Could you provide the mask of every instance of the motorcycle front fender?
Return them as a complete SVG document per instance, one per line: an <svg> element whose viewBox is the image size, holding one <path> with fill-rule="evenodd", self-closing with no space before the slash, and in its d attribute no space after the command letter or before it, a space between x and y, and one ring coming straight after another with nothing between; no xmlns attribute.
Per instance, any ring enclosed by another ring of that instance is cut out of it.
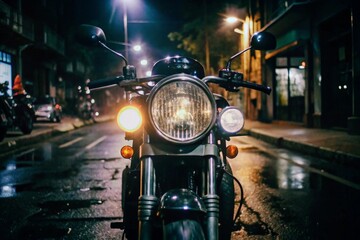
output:
<svg viewBox="0 0 360 240"><path fill-rule="evenodd" d="M166 215L166 213L171 212L171 213L184 211L189 212L196 212L206 214L206 208L201 198L197 194L192 191L188 189L172 189L164 194L161 198L160 203L160 208L159 210L162 217Z"/></svg>

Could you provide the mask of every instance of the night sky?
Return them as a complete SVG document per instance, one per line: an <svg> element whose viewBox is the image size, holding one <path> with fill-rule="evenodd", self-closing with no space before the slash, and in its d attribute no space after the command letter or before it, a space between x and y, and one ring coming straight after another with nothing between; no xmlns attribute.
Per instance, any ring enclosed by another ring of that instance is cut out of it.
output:
<svg viewBox="0 0 360 240"><path fill-rule="evenodd" d="M204 0L127 0L128 30L128 37L129 43L142 43L144 47L151 51L151 54L163 57L167 55L182 54L183 52L175 47L177 43L171 42L168 38L168 33L176 31L180 31L183 25L190 20L196 18L197 14L202 14L203 11L202 6ZM96 25L100 27L105 31L108 40L122 42L124 42L123 13L124 13L123 0L78 0L74 1L70 0L72 8L68 11L73 11L74 19L77 23L84 23ZM224 1L210 0L206 0L206 3L220 9L224 5ZM240 2L242 1L228 0L226 2Z"/></svg>
<svg viewBox="0 0 360 240"><path fill-rule="evenodd" d="M163 56L177 54L181 51L176 48L176 43L171 42L166 36L171 32L180 30L185 20L183 11L185 11L186 3L192 1L180 0L165 1L163 0L128 0L127 12L128 20L128 37L129 43L142 43L144 47L151 51L153 55ZM66 10L72 12L70 15L74 16L71 21L75 24L83 24L81 23L92 24L101 27L106 34L108 40L120 42L124 42L123 5L120 0L79 0L71 2L71 9Z"/></svg>

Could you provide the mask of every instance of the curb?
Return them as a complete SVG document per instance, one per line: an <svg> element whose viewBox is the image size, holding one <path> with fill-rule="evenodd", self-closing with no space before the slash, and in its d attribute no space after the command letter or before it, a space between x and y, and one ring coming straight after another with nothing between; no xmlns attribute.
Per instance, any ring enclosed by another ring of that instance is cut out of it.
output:
<svg viewBox="0 0 360 240"><path fill-rule="evenodd" d="M261 131L254 130L250 129L243 129L247 134L253 137L264 141L279 147L296 151L304 154L308 154L312 156L322 158L333 163L339 164L348 167L354 167L360 170L360 157L352 154L346 153L340 151L336 151L326 148L300 142L295 142L297 141L291 139L280 137L276 137L269 135L265 134Z"/></svg>

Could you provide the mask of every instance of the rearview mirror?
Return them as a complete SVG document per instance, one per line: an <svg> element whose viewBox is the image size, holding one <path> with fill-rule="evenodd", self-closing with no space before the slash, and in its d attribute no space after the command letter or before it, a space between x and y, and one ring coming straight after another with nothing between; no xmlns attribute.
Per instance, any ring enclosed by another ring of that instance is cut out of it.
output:
<svg viewBox="0 0 360 240"><path fill-rule="evenodd" d="M78 31L76 34L76 39L81 43L88 46L99 46L100 43L105 44L106 42L106 38L104 33L102 29L98 27L90 25L85 24L81 24Z"/></svg>
<svg viewBox="0 0 360 240"><path fill-rule="evenodd" d="M250 43L251 48L255 50L271 50L276 48L276 40L273 34L272 34L268 32L257 32L259 33L255 33L252 37Z"/></svg>

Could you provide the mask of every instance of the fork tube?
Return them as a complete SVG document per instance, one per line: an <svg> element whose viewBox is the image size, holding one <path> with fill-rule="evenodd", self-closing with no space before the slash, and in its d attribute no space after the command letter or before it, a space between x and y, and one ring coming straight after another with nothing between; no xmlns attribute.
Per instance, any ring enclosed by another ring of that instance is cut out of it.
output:
<svg viewBox="0 0 360 240"><path fill-rule="evenodd" d="M140 166L141 171L140 176L140 195L138 205L139 234L138 239L145 240L152 239L152 222L157 206L157 199L155 195L155 189L154 184L155 178L155 174L152 157L145 157L141 159ZM143 139L147 142L146 138Z"/></svg>
<svg viewBox="0 0 360 240"><path fill-rule="evenodd" d="M209 157L207 161L207 175L206 194L204 197L204 202L206 206L207 210L206 218L206 234L208 240L218 240L218 225L219 219L218 221L219 213L219 198L216 192L216 161L215 157ZM212 132L209 137L209 144L215 144L215 138Z"/></svg>

